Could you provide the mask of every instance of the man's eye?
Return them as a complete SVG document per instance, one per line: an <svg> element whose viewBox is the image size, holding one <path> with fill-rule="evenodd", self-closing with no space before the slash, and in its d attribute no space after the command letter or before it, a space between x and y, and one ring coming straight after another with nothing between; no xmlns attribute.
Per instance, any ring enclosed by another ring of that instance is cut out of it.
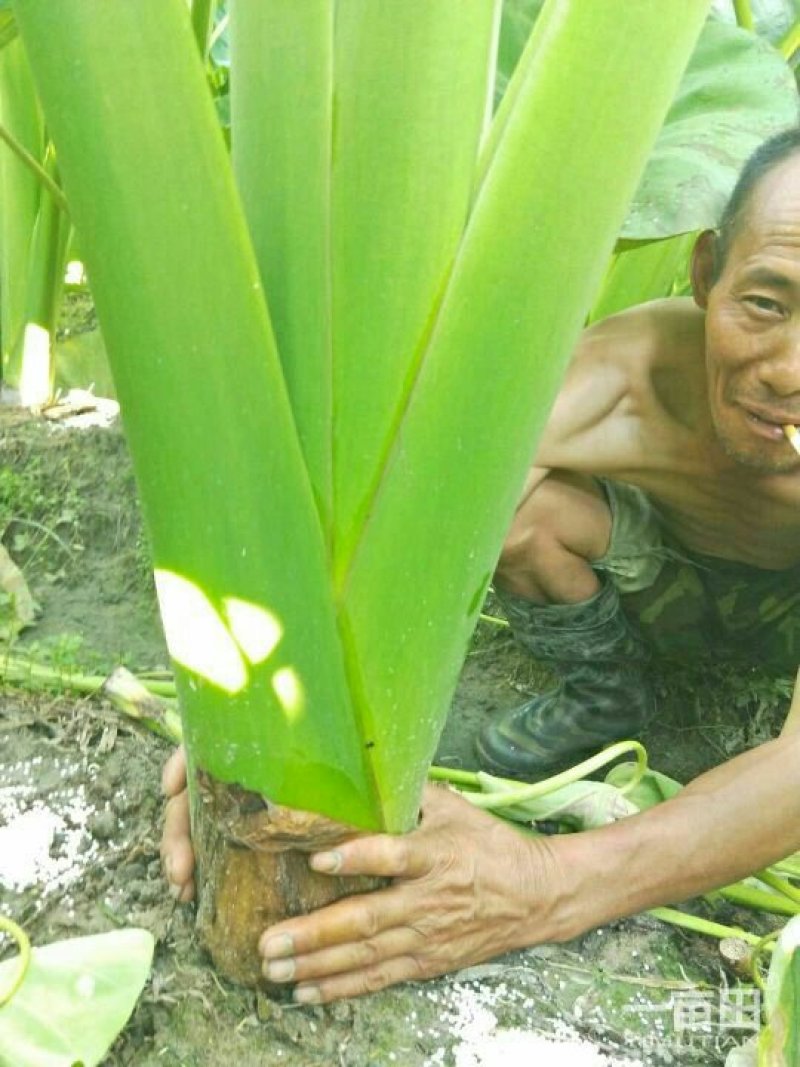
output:
<svg viewBox="0 0 800 1067"><path fill-rule="evenodd" d="M745 298L749 304L758 310L770 314L777 314L779 315L783 313L783 308L781 304L775 300L771 298L759 295L751 295Z"/></svg>

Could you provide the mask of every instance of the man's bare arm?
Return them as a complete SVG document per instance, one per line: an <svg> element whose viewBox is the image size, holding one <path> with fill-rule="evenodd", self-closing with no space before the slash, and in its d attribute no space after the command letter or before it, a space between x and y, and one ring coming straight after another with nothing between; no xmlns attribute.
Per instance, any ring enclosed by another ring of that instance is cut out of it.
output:
<svg viewBox="0 0 800 1067"><path fill-rule="evenodd" d="M567 927L576 931L655 906L678 902L742 878L800 849L800 734L793 733L753 749L698 777L676 797L643 814L590 833L559 838L558 851L562 868L570 872L572 881L565 904L572 916L562 918Z"/></svg>

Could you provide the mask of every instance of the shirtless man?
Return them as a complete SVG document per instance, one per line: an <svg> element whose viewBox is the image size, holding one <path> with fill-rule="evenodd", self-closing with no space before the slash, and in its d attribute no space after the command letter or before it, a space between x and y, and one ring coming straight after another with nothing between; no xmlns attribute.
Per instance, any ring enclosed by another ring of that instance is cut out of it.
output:
<svg viewBox="0 0 800 1067"><path fill-rule="evenodd" d="M500 560L496 580L517 633L539 658L550 658L563 682L558 689L502 717L481 736L482 760L509 773L541 773L585 749L636 730L652 708L644 667L650 646L667 653L697 642L716 654L724 645L794 672L800 645L800 462L780 426L800 422L800 130L793 130L762 147L743 173L718 234L702 234L693 262L694 300L659 301L624 313L588 329L574 357ZM800 848L800 730L748 752L698 778L670 802L597 831L530 839L441 788L426 791L420 828L406 836L373 835L311 857L311 866L323 872L384 875L394 880L383 892L348 899L266 930L259 944L269 979L296 983L294 998L300 1003L320 1003L462 968L515 948L570 938L610 920L688 897L744 876ZM181 753L165 767L164 788L170 797L162 849L173 892L182 901L193 896L193 864Z"/></svg>

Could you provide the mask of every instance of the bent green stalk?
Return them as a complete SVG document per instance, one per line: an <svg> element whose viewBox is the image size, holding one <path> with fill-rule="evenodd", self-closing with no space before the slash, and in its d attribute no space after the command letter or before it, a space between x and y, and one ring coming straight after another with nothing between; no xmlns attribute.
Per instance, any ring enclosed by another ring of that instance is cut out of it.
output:
<svg viewBox="0 0 800 1067"><path fill-rule="evenodd" d="M530 784L508 781L510 788L505 792L478 794L464 794L466 799L476 807L486 810L497 810L547 795L565 786L580 780L627 754L633 753L636 758L636 769L629 782L619 788L619 792L624 795L632 790L641 780L648 767L646 750L641 743L632 740L617 743L609 746L601 752L559 774L538 782Z"/></svg>
<svg viewBox="0 0 800 1067"><path fill-rule="evenodd" d="M0 990L0 1008L9 1003L20 987L26 976L31 960L31 945L28 936L20 926L7 917L0 915L0 931L9 934L17 943L19 950L19 964L18 969L6 990Z"/></svg>

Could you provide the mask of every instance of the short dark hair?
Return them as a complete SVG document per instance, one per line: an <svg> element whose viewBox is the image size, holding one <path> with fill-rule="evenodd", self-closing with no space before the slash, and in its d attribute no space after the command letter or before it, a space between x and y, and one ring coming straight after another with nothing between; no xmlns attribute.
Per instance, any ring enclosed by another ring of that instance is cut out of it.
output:
<svg viewBox="0 0 800 1067"><path fill-rule="evenodd" d="M772 136L760 145L746 161L721 216L714 248L714 281L718 279L724 267L731 246L739 231L740 224L754 189L763 177L785 160L800 151L800 126L794 126Z"/></svg>

